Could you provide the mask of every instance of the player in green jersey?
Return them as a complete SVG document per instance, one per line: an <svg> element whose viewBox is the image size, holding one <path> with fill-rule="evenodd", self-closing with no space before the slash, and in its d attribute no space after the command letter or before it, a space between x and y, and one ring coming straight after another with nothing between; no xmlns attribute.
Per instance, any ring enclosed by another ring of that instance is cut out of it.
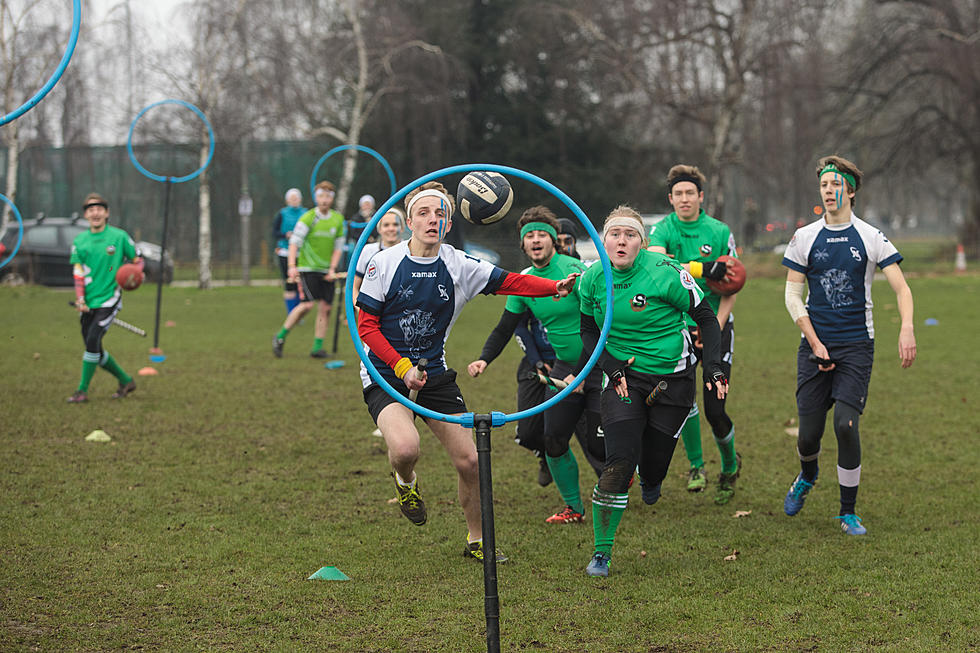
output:
<svg viewBox="0 0 980 653"><path fill-rule="evenodd" d="M273 338L273 354L281 359L285 339L293 327L312 309L315 301L318 305L318 309L314 332L315 338L310 356L314 358L327 358L328 354L322 345L326 335L335 289L336 271L344 251L344 219L340 213L332 209L335 193L333 184L326 180L316 185L314 190L317 206L304 214L296 223L289 241L287 275L290 282L298 282L302 297L302 302L292 310L281 328Z"/></svg>
<svg viewBox="0 0 980 653"><path fill-rule="evenodd" d="M716 314L721 330L721 364L726 376L730 378L733 359L734 323L732 312L736 295L722 296L712 291L706 283L707 279L723 279L726 273L726 263L717 260L720 255L737 256L734 239L728 226L706 214L702 208L706 178L696 166L674 165L667 175L668 199L675 210L651 229L649 250L669 255L691 273ZM725 399L716 397L715 393L705 390L703 394L704 411L721 456L722 466L714 501L720 505L728 503L735 493L735 483L741 467L741 459L735 452L733 424L725 409ZM696 399L681 432L690 465L687 490L700 493L707 485L701 442L700 416ZM688 316L686 320L696 346L696 353L700 359L701 352L697 324Z"/></svg>
<svg viewBox="0 0 980 653"><path fill-rule="evenodd" d="M568 445L579 420L585 414L587 426L580 443L588 458L598 467L605 460L605 446L598 435L600 375L597 369L568 397L544 413L544 439L545 457L549 470L565 506L545 521L554 524L576 523L584 521L584 509L579 486L578 461ZM480 358L468 366L469 375L478 377L504 348L527 310L542 324L556 357L553 367L544 366L543 380L554 378L567 382L574 378L573 371L582 351L578 294L574 289L566 298L509 296L501 320L488 337ZM553 212L541 205L527 209L518 222L522 249L533 264L522 273L556 281L585 271L586 267L578 260L556 252L558 233L558 222ZM552 387L547 396L557 394L557 388Z"/></svg>
<svg viewBox="0 0 980 653"><path fill-rule="evenodd" d="M656 502L676 444L677 434L693 403L696 389L694 348L684 315L690 315L702 331L705 386L721 400L729 387L719 359L720 331L715 313L690 274L666 255L647 251L642 219L633 209L623 206L613 210L603 225L603 244L613 266L613 324L597 363L608 379L601 395L601 415L607 460L592 495L592 517L595 541L594 554L585 572L590 576L607 576L615 532L627 504L629 483L638 465L644 487L643 499L648 505ZM596 348L606 313L606 283L601 267L592 265L581 278L579 289L583 346L580 367Z"/></svg>
<svg viewBox="0 0 980 653"><path fill-rule="evenodd" d="M85 347L83 358L81 379L77 390L67 399L69 403L86 403L88 388L97 366L101 367L115 376L120 383L112 398L123 398L136 389L133 378L124 371L102 345L102 339L122 305L120 289L116 281L116 272L128 260L143 266L133 241L124 230L108 225L109 210L107 201L98 193L90 193L83 203L83 216L89 223L90 229L77 235L73 242L70 262L72 263L76 298L75 305L80 314L81 329Z"/></svg>

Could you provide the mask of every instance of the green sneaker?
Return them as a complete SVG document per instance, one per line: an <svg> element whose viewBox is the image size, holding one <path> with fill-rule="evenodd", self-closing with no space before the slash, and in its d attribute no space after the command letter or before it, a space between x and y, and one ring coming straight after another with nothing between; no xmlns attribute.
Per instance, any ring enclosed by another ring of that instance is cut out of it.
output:
<svg viewBox="0 0 980 653"><path fill-rule="evenodd" d="M692 492L701 492L705 490L707 486L707 477L703 465L696 467L692 467L689 471L688 478L687 491Z"/></svg>
<svg viewBox="0 0 980 653"><path fill-rule="evenodd" d="M731 474L721 473L719 477L718 488L714 497L714 502L718 505L724 505L728 503L735 494L736 479L739 477L742 463L740 454L736 453L737 466L735 472Z"/></svg>
<svg viewBox="0 0 980 653"><path fill-rule="evenodd" d="M483 545L482 540L475 542L468 542L466 547L463 552L463 557L468 558L475 559L482 562L484 559ZM509 558L501 553L498 548L495 552L496 563L502 563L507 562Z"/></svg>
<svg viewBox="0 0 980 653"><path fill-rule="evenodd" d="M426 524L427 518L427 514L424 502L421 497L418 487L417 481L411 486L400 485L393 471L392 476L395 482L398 501L402 514L413 523L419 526Z"/></svg>

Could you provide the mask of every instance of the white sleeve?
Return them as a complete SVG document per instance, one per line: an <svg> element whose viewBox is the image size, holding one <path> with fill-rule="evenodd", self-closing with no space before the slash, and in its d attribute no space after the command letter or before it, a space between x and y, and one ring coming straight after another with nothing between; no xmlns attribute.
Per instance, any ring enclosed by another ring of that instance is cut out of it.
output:
<svg viewBox="0 0 980 653"><path fill-rule="evenodd" d="M309 232L309 226L304 222L298 220L293 229L289 242L290 245L296 245L299 249L303 244L305 239Z"/></svg>
<svg viewBox="0 0 980 653"><path fill-rule="evenodd" d="M784 253L784 265L789 262L795 265L787 266L800 271L804 271L808 266L808 251L809 247L808 238L799 228L794 234L787 247Z"/></svg>
<svg viewBox="0 0 980 653"><path fill-rule="evenodd" d="M499 268L483 260L470 256L459 250L447 245L443 245L440 251L440 256L443 256L455 284L455 289L468 301L485 289L490 282L492 278L496 278Z"/></svg>
<svg viewBox="0 0 980 653"><path fill-rule="evenodd" d="M362 284L357 299L357 303L370 309L372 313L378 314L383 306L387 289L387 280L389 276L384 268L385 259L379 262L375 256L367 265Z"/></svg>

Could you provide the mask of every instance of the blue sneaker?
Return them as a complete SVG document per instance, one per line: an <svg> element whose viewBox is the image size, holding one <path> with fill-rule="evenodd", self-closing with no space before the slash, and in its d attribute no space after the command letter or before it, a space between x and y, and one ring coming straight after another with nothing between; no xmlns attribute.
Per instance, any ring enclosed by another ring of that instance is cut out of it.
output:
<svg viewBox="0 0 980 653"><path fill-rule="evenodd" d="M802 475L798 475L791 486L784 500L784 511L786 515L792 516L797 514L802 508L807 494L814 486L814 482L809 482L802 478Z"/></svg>
<svg viewBox="0 0 980 653"><path fill-rule="evenodd" d="M862 519L855 514L845 514L837 517L837 519L841 520L841 527L845 534L852 535L863 535L867 533L867 529L861 524Z"/></svg>
<svg viewBox="0 0 980 653"><path fill-rule="evenodd" d="M609 573L609 567L611 559L611 555L596 551L586 569L586 575L594 577L608 577Z"/></svg>
<svg viewBox="0 0 980 653"><path fill-rule="evenodd" d="M645 483L641 477L640 481L642 500L648 505L653 505L659 500L661 493L662 483L658 484L655 487Z"/></svg>

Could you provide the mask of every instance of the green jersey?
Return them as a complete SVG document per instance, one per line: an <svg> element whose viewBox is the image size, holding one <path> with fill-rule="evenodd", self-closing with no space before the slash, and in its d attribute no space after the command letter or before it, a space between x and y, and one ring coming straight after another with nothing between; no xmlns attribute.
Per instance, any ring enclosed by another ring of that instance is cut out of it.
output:
<svg viewBox="0 0 980 653"><path fill-rule="evenodd" d="M578 283L567 297L527 297L512 295L507 298L505 310L518 315L529 309L536 319L540 321L555 352L558 359L573 364L578 360L582 349L578 288ZM556 281L566 278L569 274L585 272L586 266L577 259L561 254L555 254L546 266L539 268L531 266L521 273Z"/></svg>
<svg viewBox="0 0 980 653"><path fill-rule="evenodd" d="M330 210L327 216L323 216L314 208L303 214L294 227L290 243L298 245L297 266L298 271L326 273L329 269L333 251L343 249L345 229L343 216L335 210Z"/></svg>
<svg viewBox="0 0 980 653"><path fill-rule="evenodd" d="M627 270L613 269L613 320L605 347L610 355L624 361L634 356L633 370L650 374L667 374L682 371L694 365L690 336L685 320L686 313L702 301L704 296L692 276L675 261L665 255L641 249L632 266ZM601 265L592 265L580 280L580 309L583 314L592 316L600 327L605 319L606 307L605 279Z"/></svg>
<svg viewBox="0 0 980 653"><path fill-rule="evenodd" d="M126 232L119 228L108 225L102 231L94 233L90 230L81 233L75 237L72 247L70 263L80 265L84 274L85 292L85 302L91 309L111 306L120 298L120 290L116 280L116 274L125 261L135 259L137 254L134 242Z"/></svg>
<svg viewBox="0 0 980 653"><path fill-rule="evenodd" d="M651 228L649 242L650 246L661 246L680 263L687 263L692 261L707 262L713 261L722 255L737 256L734 238L728 226L722 222L708 215L702 210L696 219L689 222L681 219L673 212ZM708 287L705 279L701 278L695 280L708 299L713 310L718 313L721 296L715 293ZM694 320L687 316L688 326L695 326Z"/></svg>

